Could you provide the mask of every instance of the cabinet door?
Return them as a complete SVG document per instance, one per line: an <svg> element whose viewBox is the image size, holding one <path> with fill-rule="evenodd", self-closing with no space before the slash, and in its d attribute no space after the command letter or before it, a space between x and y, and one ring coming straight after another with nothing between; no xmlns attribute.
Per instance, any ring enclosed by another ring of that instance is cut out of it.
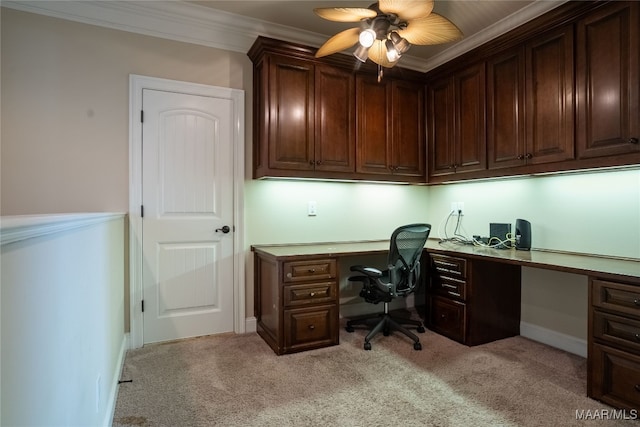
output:
<svg viewBox="0 0 640 427"><path fill-rule="evenodd" d="M574 107L573 90L574 86L573 47L573 25L539 36L526 45L526 138L524 155L527 163L536 164L574 159Z"/></svg>
<svg viewBox="0 0 640 427"><path fill-rule="evenodd" d="M269 169L314 170L314 66L306 61L274 55L270 59L269 74L269 106L268 110L269 120Z"/></svg>
<svg viewBox="0 0 640 427"><path fill-rule="evenodd" d="M518 166L524 164L524 56L522 48L518 48L505 53L488 61L487 65L488 81L488 142L488 165L490 169Z"/></svg>
<svg viewBox="0 0 640 427"><path fill-rule="evenodd" d="M360 173L369 173L390 175L391 151L388 142L390 136L388 132L390 128L388 119L390 86L387 85L385 80L379 83L375 76L360 75L356 77L356 96L357 150L356 171Z"/></svg>
<svg viewBox="0 0 640 427"><path fill-rule="evenodd" d="M391 109L389 113L392 118L391 159L390 167L394 175L421 177L425 177L425 168L426 158L425 154L424 105L424 85L394 79L391 83Z"/></svg>
<svg viewBox="0 0 640 427"><path fill-rule="evenodd" d="M455 138L454 149L455 168L456 172L468 172L486 169L486 144L485 89L486 85L485 78L485 64L481 63L470 67L457 73L454 77L455 104L455 115L454 134Z"/></svg>
<svg viewBox="0 0 640 427"><path fill-rule="evenodd" d="M453 174L455 172L454 165L454 142L453 128L454 116L453 93L453 81L449 76L436 80L428 84L427 93L428 148L429 166L429 176L433 177Z"/></svg>
<svg viewBox="0 0 640 427"><path fill-rule="evenodd" d="M640 14L640 4L632 2L613 2L591 14L579 22L577 28L577 93L578 125L577 129L578 157L585 158L622 154L640 151L638 140L640 136L639 83L640 79L639 70L640 44L639 40Z"/></svg>
<svg viewBox="0 0 640 427"><path fill-rule="evenodd" d="M352 73L325 65L316 66L315 77L316 120L315 125L315 170L350 172L355 172L355 133L353 128L355 119L354 97L355 93L354 78Z"/></svg>

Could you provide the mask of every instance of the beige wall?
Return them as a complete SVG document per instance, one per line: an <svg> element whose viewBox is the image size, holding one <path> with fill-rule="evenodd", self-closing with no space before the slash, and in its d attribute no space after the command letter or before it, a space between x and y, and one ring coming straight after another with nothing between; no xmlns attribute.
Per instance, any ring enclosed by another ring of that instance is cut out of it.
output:
<svg viewBox="0 0 640 427"><path fill-rule="evenodd" d="M128 138L129 73L242 89L251 81L251 63L247 55L77 23L2 8L2 67L1 86L2 118L1 215L128 210Z"/></svg>

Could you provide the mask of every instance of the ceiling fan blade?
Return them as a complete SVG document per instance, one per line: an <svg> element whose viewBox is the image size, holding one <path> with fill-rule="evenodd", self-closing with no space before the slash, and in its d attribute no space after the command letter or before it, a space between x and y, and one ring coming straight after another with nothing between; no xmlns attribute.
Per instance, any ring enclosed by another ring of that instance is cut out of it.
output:
<svg viewBox="0 0 640 427"><path fill-rule="evenodd" d="M445 43L460 39L463 35L456 25L443 16L435 13L432 13L426 17L408 22L407 29L397 30L400 36L408 40L411 44L420 45L429 45Z"/></svg>
<svg viewBox="0 0 640 427"><path fill-rule="evenodd" d="M387 57L387 50L385 44L383 40L375 40L374 44L370 48L368 52L368 57L375 63L384 67L388 68L392 68L399 61L389 61Z"/></svg>
<svg viewBox="0 0 640 427"><path fill-rule="evenodd" d="M316 58L325 56L350 48L358 42L360 29L356 27L338 33L326 41L318 50L315 55Z"/></svg>
<svg viewBox="0 0 640 427"><path fill-rule="evenodd" d="M392 13L398 16L403 21L408 21L425 17L429 15L432 11L434 6L434 0L379 0L379 9L385 13Z"/></svg>
<svg viewBox="0 0 640 427"><path fill-rule="evenodd" d="M340 22L357 22L363 19L376 17L378 13L370 9L360 8L342 8L336 7L334 8L315 8L314 11L318 16L331 21Z"/></svg>

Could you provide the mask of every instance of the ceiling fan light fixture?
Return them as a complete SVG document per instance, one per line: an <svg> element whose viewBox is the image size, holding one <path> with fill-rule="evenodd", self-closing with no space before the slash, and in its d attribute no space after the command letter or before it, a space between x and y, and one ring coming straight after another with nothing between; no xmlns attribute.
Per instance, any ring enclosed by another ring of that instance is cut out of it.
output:
<svg viewBox="0 0 640 427"><path fill-rule="evenodd" d="M411 46L411 43L407 40L401 37L396 31L392 31L389 36L390 40L393 44L396 51L401 55L407 52Z"/></svg>
<svg viewBox="0 0 640 427"><path fill-rule="evenodd" d="M373 29L369 28L368 29L364 29L359 35L359 42L362 47L368 48L372 46L377 37L376 33Z"/></svg>
<svg viewBox="0 0 640 427"><path fill-rule="evenodd" d="M359 45L356 49L353 54L358 60L364 63L368 60L368 55L369 47L364 47L366 46Z"/></svg>
<svg viewBox="0 0 640 427"><path fill-rule="evenodd" d="M395 62L400 59L401 55L394 45L392 41L388 39L385 43L386 51L386 55L389 62Z"/></svg>

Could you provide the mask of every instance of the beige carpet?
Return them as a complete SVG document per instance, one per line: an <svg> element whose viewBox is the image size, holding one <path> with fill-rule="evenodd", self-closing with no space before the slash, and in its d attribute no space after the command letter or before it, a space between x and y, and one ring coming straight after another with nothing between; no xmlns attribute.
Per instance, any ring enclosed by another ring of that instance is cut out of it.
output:
<svg viewBox="0 0 640 427"><path fill-rule="evenodd" d="M277 357L257 334L213 336L150 346L127 353L122 379L134 381L120 385L113 426L465 426L597 426L640 425L636 421L602 419L602 409L613 411L610 407L586 397L586 359L519 337L469 348L429 331L420 335L424 350L416 352L409 341L398 335L375 337L372 351L362 350L364 331L360 330L350 334L342 329L340 346ZM577 419L576 411L599 419Z"/></svg>

